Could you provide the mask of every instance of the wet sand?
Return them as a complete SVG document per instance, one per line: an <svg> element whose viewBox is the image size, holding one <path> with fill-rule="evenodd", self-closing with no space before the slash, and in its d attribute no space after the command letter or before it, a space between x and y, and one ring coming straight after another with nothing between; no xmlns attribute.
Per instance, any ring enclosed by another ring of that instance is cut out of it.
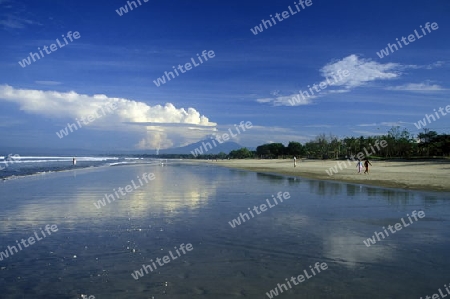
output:
<svg viewBox="0 0 450 299"><path fill-rule="evenodd" d="M209 161L209 163L234 168L260 172L290 175L314 179L347 182L371 185L383 187L408 189L415 190L438 191L450 191L450 162L408 161L401 162L379 161L371 161L373 166L369 167L370 175L357 174L356 163L352 162L350 166L344 161L340 161L342 169L337 168L338 172L330 176L326 171L332 167L337 166L338 161L332 160L318 161L320 160L305 160L297 162L297 167L294 168L293 161L288 159L280 160L229 160Z"/></svg>

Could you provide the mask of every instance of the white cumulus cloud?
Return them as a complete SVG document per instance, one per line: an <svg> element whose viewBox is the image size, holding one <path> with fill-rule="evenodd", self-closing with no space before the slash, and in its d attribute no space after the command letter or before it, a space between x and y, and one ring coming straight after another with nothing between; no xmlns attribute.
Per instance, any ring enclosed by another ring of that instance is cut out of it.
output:
<svg viewBox="0 0 450 299"><path fill-rule="evenodd" d="M217 124L209 121L209 119L193 108L177 108L172 104L150 106L146 103L120 98L112 98L102 94L94 95L79 94L74 91L66 92L48 91L25 89L17 89L8 85L0 85L0 99L18 104L20 109L28 113L44 116L51 119L66 119L70 122L75 122L76 118L80 119L89 115L94 115L96 111L113 105L118 107L107 115L92 122L87 126L100 130L113 130L139 132L143 137L135 146L143 149L150 148L163 148L172 146L190 139L198 138L199 134L197 130L190 129L198 126L202 128L210 128L213 132ZM171 139L176 137L177 142Z"/></svg>
<svg viewBox="0 0 450 299"><path fill-rule="evenodd" d="M368 59L361 58L354 54L346 57L341 60L329 63L320 70L322 76L332 78L332 76L336 76L339 70L341 72L345 70L349 72L349 76L344 77L333 85L342 86L348 89L352 89L366 84L372 81L394 79L400 76L400 70L401 65L396 63L388 63L384 64Z"/></svg>
<svg viewBox="0 0 450 299"><path fill-rule="evenodd" d="M300 93L283 96L277 93L275 97L261 98L255 100L259 103L270 103L274 106L291 106L308 105L313 103L313 99L325 96L331 94L345 93L350 91L355 88L363 86L373 81L396 79L401 75L401 70L406 67L395 63L388 63L384 64L368 59L361 58L354 54L352 54L340 60L330 62L318 70L323 78L322 82L327 83L326 89L317 91L308 97L299 97ZM314 84L319 85L321 82L311 82L311 86ZM309 90L306 87L304 91Z"/></svg>

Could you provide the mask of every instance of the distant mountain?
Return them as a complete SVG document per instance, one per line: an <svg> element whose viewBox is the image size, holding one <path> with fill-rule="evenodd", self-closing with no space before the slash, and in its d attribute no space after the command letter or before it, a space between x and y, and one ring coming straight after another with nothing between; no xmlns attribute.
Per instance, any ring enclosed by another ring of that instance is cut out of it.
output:
<svg viewBox="0 0 450 299"><path fill-rule="evenodd" d="M159 151L159 154L191 154L191 151L195 152L196 148L203 152L203 154L217 154L221 152L228 154L230 151L239 149L243 147L237 143L233 142L225 142L221 144L215 140L216 147L211 139L204 140L181 147L168 149L163 149ZM211 146L207 145L210 144Z"/></svg>

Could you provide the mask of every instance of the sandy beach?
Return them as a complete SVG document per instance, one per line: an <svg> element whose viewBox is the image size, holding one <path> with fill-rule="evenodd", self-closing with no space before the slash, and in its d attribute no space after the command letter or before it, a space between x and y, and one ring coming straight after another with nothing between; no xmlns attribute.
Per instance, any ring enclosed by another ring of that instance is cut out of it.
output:
<svg viewBox="0 0 450 299"><path fill-rule="evenodd" d="M317 160L308 160L298 161L295 169L292 160L285 159L281 160L222 160L210 162L222 166L260 172L274 173L297 176L308 178L333 181L338 181L364 184L385 187L432 191L450 191L450 182L449 178L450 170L450 162L424 161L405 161L401 162L381 161L371 161L370 175L357 174L356 163L353 163L346 168L341 160L343 170L338 169L338 172L331 176L325 171L337 165L338 161L330 160L319 161Z"/></svg>

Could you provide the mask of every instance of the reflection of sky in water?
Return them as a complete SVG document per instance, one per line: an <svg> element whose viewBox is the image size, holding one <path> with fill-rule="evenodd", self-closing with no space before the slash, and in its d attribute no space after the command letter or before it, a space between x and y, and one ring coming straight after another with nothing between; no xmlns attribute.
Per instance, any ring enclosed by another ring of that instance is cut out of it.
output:
<svg viewBox="0 0 450 299"><path fill-rule="evenodd" d="M34 230L46 224L56 223L60 229L56 234L0 263L0 286L6 299L13 294L35 294L25 298L37 298L52 291L53 298L75 298L82 293L92 294L99 298L203 298L264 298L266 292L288 277L299 274L317 261L328 263L329 269L305 283L290 290L292 296L310 298L413 298L432 294L448 280L448 252L450 241L448 236L450 209L448 194L405 191L287 177L220 168L212 165L172 164L164 166L115 167L54 174L3 183L0 190L0 250L13 243L16 238L31 236ZM131 278L131 272L138 269L151 258L161 257L169 250L182 243L192 243L195 250L137 281ZM93 204L114 188L123 187L145 172L153 172L157 178L127 196L98 209ZM413 210L425 210L426 217L368 248L362 242L387 225L393 225ZM291 198L233 229L228 222L255 205L259 205L279 191L289 191Z"/></svg>
<svg viewBox="0 0 450 299"><path fill-rule="evenodd" d="M8 221L0 229L15 228L19 225L42 225L42 219L56 219L59 223L63 222L96 221L106 221L110 218L125 217L142 217L147 215L156 214L166 217L174 217L181 211L197 209L215 195L215 180L204 182L203 178L194 174L181 176L177 174L176 166L168 165L163 167L158 166L118 167L114 168L88 171L78 170L75 176L68 173L21 179L9 182L14 191L1 196L9 196L4 206L4 212L8 211ZM105 194L113 194L113 189L118 190L119 187L125 188L133 179L138 188L101 208L97 209L93 204L103 198ZM140 186L137 176L141 176L146 172L155 174L155 179ZM24 194L27 185L34 186L33 190L28 190L29 194Z"/></svg>

